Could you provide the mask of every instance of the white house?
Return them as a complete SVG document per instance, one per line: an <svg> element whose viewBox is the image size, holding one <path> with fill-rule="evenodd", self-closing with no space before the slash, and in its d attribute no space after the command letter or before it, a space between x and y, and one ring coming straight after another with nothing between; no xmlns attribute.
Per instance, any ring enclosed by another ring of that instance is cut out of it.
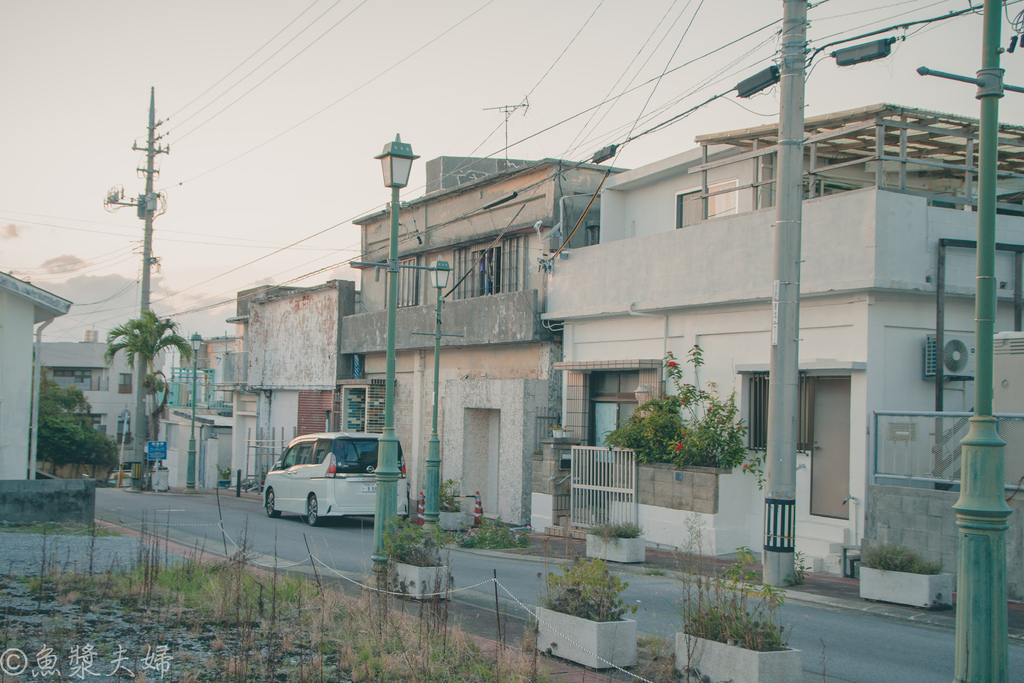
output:
<svg viewBox="0 0 1024 683"><path fill-rule="evenodd" d="M30 427L33 423L32 413L33 373L33 334L35 325L42 323L35 331L38 341L43 328L56 317L66 314L71 306L71 302L19 279L0 273L0 479L27 479L29 470L30 440Z"/></svg>
<svg viewBox="0 0 1024 683"><path fill-rule="evenodd" d="M943 283L941 335L964 343L964 357L948 368L939 397L947 410L971 410L974 268L977 120L891 105L877 105L806 120L799 352L801 376L800 451L797 458L797 550L838 570L842 545L856 545L864 534L865 491L875 472L875 411L933 411L936 403L934 355L938 283ZM687 382L714 383L723 396L734 391L750 430L750 448L764 448L771 318L774 202L777 124L697 138L699 148L610 178L601 197L600 244L570 250L568 258L553 261L544 320L563 329L564 423L581 442L594 445L650 391L657 391L662 359L668 351L682 359L695 343L703 349L705 364L697 376L687 367ZM651 504L665 497L639 490L639 519L649 541L680 547L687 542L686 521L702 516L715 553L762 545L763 495L752 476L735 473L721 477L712 512ZM1000 161L997 272L1000 283L996 331L1013 329L1015 292L1022 286L1013 264L1024 241L1024 127L1003 126L1000 136ZM533 494L532 524L542 529L556 518L552 495Z"/></svg>

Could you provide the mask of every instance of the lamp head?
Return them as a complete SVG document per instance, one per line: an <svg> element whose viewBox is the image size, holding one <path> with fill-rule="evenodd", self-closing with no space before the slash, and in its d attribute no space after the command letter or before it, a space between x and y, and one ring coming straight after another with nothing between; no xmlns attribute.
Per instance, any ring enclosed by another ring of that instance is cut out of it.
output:
<svg viewBox="0 0 1024 683"><path fill-rule="evenodd" d="M381 160L385 188L402 188L408 185L413 160L420 158L413 153L410 144L401 142L400 135L396 134L396 139L384 146L382 153L374 158Z"/></svg>
<svg viewBox="0 0 1024 683"><path fill-rule="evenodd" d="M437 289L443 289L448 286L452 270L448 262L438 259L430 273L430 278L432 286Z"/></svg>
<svg viewBox="0 0 1024 683"><path fill-rule="evenodd" d="M191 337L190 341L193 352L197 354L201 347L202 341L202 337L198 333L194 333Z"/></svg>

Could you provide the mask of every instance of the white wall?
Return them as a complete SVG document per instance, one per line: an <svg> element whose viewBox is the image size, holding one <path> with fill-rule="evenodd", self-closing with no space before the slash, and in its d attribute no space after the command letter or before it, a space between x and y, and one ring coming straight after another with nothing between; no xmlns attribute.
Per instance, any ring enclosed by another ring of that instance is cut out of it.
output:
<svg viewBox="0 0 1024 683"><path fill-rule="evenodd" d="M28 468L29 436L31 405L33 323L36 306L28 300L0 291L0 479L26 479Z"/></svg>

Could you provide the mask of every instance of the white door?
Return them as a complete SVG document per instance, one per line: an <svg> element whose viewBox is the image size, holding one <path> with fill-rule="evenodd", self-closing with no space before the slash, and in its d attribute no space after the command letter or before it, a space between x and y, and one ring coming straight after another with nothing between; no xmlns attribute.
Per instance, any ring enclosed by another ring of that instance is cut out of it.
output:
<svg viewBox="0 0 1024 683"><path fill-rule="evenodd" d="M849 495L850 473L850 440L851 382L849 377L816 377L814 385L814 404L813 449L811 455L811 476L810 511L812 515L843 519L848 519L850 508L843 502Z"/></svg>

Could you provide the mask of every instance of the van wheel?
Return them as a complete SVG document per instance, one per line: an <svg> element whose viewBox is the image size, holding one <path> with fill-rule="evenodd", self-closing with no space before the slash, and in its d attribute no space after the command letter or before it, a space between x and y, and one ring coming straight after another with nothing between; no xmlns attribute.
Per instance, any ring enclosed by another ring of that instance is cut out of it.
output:
<svg viewBox="0 0 1024 683"><path fill-rule="evenodd" d="M320 522L320 518L318 514L318 502L315 494L310 494L307 503L307 513L306 520L309 526L317 526Z"/></svg>
<svg viewBox="0 0 1024 683"><path fill-rule="evenodd" d="M268 489L265 498L265 507L268 518L277 518L281 516L281 512L275 509L275 495L272 489Z"/></svg>

